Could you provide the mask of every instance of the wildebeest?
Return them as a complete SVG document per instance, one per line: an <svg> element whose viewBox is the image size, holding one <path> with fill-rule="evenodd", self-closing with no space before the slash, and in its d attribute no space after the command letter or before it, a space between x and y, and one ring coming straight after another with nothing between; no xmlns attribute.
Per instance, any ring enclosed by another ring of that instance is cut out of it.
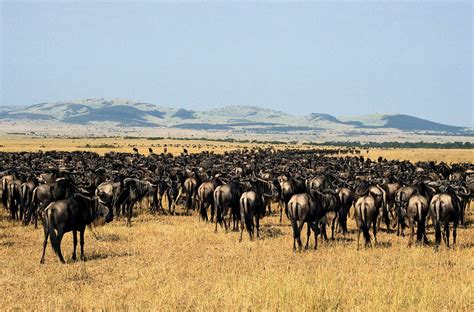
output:
<svg viewBox="0 0 474 312"><path fill-rule="evenodd" d="M375 200L373 196L369 193L370 194L360 197L356 202L354 212L354 216L356 221L358 230L357 241L357 249L359 249L360 233L362 232L364 236L365 240L365 246L369 246L371 239L369 231L371 223L373 226L373 233L375 242L377 245L376 231L377 233L377 218L379 213L379 209L375 204Z"/></svg>
<svg viewBox="0 0 474 312"><path fill-rule="evenodd" d="M457 228L459 222L460 214L460 209L458 200L455 195L453 191L449 191L443 193L437 194L432 198L429 209L429 212L434 224L435 230L435 241L436 247L439 246L441 239L441 234L444 240L447 247L449 247L449 234L450 236L449 223L452 222L453 224L453 244L456 244ZM444 232L441 232L441 225L445 226L444 227Z"/></svg>
<svg viewBox="0 0 474 312"><path fill-rule="evenodd" d="M296 250L296 241L300 251L302 246L301 239L301 231L305 223L307 224L307 239L305 247L307 249L309 245L311 230L313 230L315 238L315 244L314 249L317 249L317 236L319 232L318 224L320 219L325 216L327 211L324 208L321 203L322 202L317 191L311 190L307 193L296 194L292 196L288 204L288 215L290 219L293 231L293 250Z"/></svg>
<svg viewBox="0 0 474 312"><path fill-rule="evenodd" d="M61 250L61 241L65 233L73 231L73 250L72 259L76 261L77 231L80 235L80 243L81 251L80 256L81 260L85 260L84 249L84 234L86 226L95 220L99 216L105 216L108 209L100 205L97 197L91 198L86 197L77 193L66 199L52 202L42 211L43 221L44 236L42 257L39 263L44 263L44 260L48 237L50 237L52 247L60 262L65 263Z"/></svg>
<svg viewBox="0 0 474 312"><path fill-rule="evenodd" d="M408 224L410 228L410 236L408 245L411 246L413 241L414 231L414 226L416 221L417 227L417 243L423 242L427 243L426 230L425 232L426 219L427 213L428 215L429 205L428 200L423 196L419 194L415 194L409 199L406 211L406 219L408 220Z"/></svg>
<svg viewBox="0 0 474 312"><path fill-rule="evenodd" d="M29 208L25 216L24 222L27 226L32 218L34 218L35 224L35 229L37 226L37 217L42 215L40 212L52 202L58 200L65 199L71 196L74 192L75 187L68 178L58 178L54 183L50 183L42 184L38 186L33 190L32 197L32 203Z"/></svg>
<svg viewBox="0 0 474 312"><path fill-rule="evenodd" d="M262 186L257 179L251 180L251 186L252 190L242 193L240 200L240 216L241 226L240 237L239 241L242 241L242 235L245 226L248 232L250 240L254 239L253 238L254 232L254 228L256 225L257 238L260 238L259 230L260 226L260 218L264 216L265 212L265 204L264 197L265 195L270 196L270 194L265 194ZM266 184L266 181L263 181L263 184Z"/></svg>
<svg viewBox="0 0 474 312"><path fill-rule="evenodd" d="M215 189L214 194L214 201L216 209L215 232L217 232L217 224L220 223L222 225L223 222L226 232L227 232L230 226L230 220L232 216L233 222L233 229L236 230L236 225L239 219L240 199L242 192L242 185L237 181L230 181L229 183L219 186Z"/></svg>

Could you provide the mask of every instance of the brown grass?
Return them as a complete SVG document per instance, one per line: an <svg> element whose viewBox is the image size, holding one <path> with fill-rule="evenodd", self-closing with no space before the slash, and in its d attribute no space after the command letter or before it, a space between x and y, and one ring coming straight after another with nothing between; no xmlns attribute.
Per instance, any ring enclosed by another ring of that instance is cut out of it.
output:
<svg viewBox="0 0 474 312"><path fill-rule="evenodd" d="M0 306L2 310L88 310L92 309L123 310L349 310L389 311L408 310L412 311L473 310L472 284L474 276L473 227L474 215L468 214L469 227L458 230L458 245L451 249L442 248L436 253L432 246L406 248L408 238L380 231L379 246L357 251L354 232L344 238L340 237L334 242L320 243L318 250L293 254L292 249L292 234L287 220L279 226L277 217L264 218L262 229L264 239L250 242L245 234L243 243L238 243L238 233L233 232L225 234L221 228L215 235L212 225L198 221L197 216L152 216L142 211L132 220L132 228L126 228L120 219L99 229L101 240L96 240L87 230L85 248L87 261L72 263L70 257L72 250L72 234L66 234L61 248L69 264L61 265L48 245L45 265L39 265L44 231L30 227L24 227L7 219L5 210L0 206L0 287L2 291ZM454 153L446 156L452 160L460 156ZM431 227L428 231L429 240L434 241ZM350 219L349 228L355 229L354 221ZM411 153L403 150L401 158Z"/></svg>

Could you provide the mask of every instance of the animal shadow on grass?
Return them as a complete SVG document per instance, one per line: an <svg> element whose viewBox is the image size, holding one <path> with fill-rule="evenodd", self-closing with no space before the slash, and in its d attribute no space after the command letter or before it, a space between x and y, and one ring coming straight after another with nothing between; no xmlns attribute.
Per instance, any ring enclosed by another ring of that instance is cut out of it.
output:
<svg viewBox="0 0 474 312"><path fill-rule="evenodd" d="M98 234L97 240L100 241L108 242L112 242L119 241L120 240L120 236L116 234Z"/></svg>
<svg viewBox="0 0 474 312"><path fill-rule="evenodd" d="M0 245L0 246L7 247L12 247L15 243L12 241L3 241L5 242L1 242Z"/></svg>
<svg viewBox="0 0 474 312"><path fill-rule="evenodd" d="M378 242L376 245L374 241L372 241L372 243L373 247L378 248L388 248L392 247L392 242L386 241L378 241Z"/></svg>
<svg viewBox="0 0 474 312"><path fill-rule="evenodd" d="M103 259L121 257L129 257L133 255L133 253L125 251L123 252L108 253L98 252L94 252L91 254L86 254L86 261L103 260Z"/></svg>
<svg viewBox="0 0 474 312"><path fill-rule="evenodd" d="M271 226L272 225L263 225L261 229L260 230L260 234L261 238L266 239L273 239L284 235L283 231L280 228Z"/></svg>

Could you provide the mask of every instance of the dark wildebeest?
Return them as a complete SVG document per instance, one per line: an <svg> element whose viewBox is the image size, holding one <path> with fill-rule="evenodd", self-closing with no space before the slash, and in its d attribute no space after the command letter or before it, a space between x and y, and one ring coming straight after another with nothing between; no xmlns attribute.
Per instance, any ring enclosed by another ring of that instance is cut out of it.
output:
<svg viewBox="0 0 474 312"><path fill-rule="evenodd" d="M296 194L292 196L288 204L288 214L293 230L293 235L294 239L293 250L296 251L296 241L300 251L302 247L301 238L301 231L305 223L307 223L307 239L305 247L308 249L311 232L313 230L315 238L315 244L314 249L317 249L317 237L319 232L318 225L319 221L325 216L327 211L324 208L322 204L321 198L319 198L320 194L313 190L309 190L309 193Z"/></svg>
<svg viewBox="0 0 474 312"><path fill-rule="evenodd" d="M33 202L33 192L36 186L36 184L32 177L25 182L21 184L20 189L20 219L23 219L23 217L31 206Z"/></svg>
<svg viewBox="0 0 474 312"><path fill-rule="evenodd" d="M239 219L240 199L242 192L242 185L237 181L232 181L228 183L217 187L214 192L214 201L216 209L215 232L217 232L217 224L220 223L220 224L224 223L225 230L227 232L230 226L230 221L231 215L233 218L233 229L235 230Z"/></svg>
<svg viewBox="0 0 474 312"><path fill-rule="evenodd" d="M31 218L34 218L35 224L35 229L37 226L37 217L42 215L41 211L47 207L51 202L68 198L73 194L75 188L72 184L70 180L66 178L59 178L55 181L57 182L44 184L38 186L33 190L32 197L32 203L29 208L25 216L24 221L25 225L29 224Z"/></svg>
<svg viewBox="0 0 474 312"><path fill-rule="evenodd" d="M362 230L365 240L365 246L369 246L371 238L369 233L370 225L373 224L373 233L375 242L377 245L376 231L376 227L377 219L379 212L379 207L376 206L374 197L369 193L369 194L359 198L356 202L354 212L356 213L354 214L358 228L357 245L357 249L359 249L360 234Z"/></svg>
<svg viewBox="0 0 474 312"><path fill-rule="evenodd" d="M117 200L116 204L122 206L123 212L126 216L126 225L131 227L131 219L134 205L146 196L152 194L150 195L156 196L156 186L148 181L142 181L138 179L134 178L126 178L123 182L123 187L122 191Z"/></svg>
<svg viewBox="0 0 474 312"><path fill-rule="evenodd" d="M195 170L192 177L187 177L183 184L183 193L185 194L186 200L185 199L186 214L188 214L189 209L193 209L194 210L196 202L196 198L198 189L202 182L199 173Z"/></svg>
<svg viewBox="0 0 474 312"><path fill-rule="evenodd" d="M14 180L9 182L7 186L7 208L10 212L12 220L16 220L19 219L18 211L20 207L20 211L21 209L21 198L20 189L21 181L16 179Z"/></svg>
<svg viewBox="0 0 474 312"><path fill-rule="evenodd" d="M7 175L2 177L2 203L5 209L9 209L7 207L8 189L8 185L15 180L15 176L13 175Z"/></svg>
<svg viewBox="0 0 474 312"><path fill-rule="evenodd" d="M256 225L257 234L257 238L260 238L259 229L259 222L260 218L264 216L265 212L265 206L264 195L272 196L268 194L265 194L262 186L266 182L260 182L256 180L251 180L252 190L245 192L241 195L240 202L240 214L241 228L240 237L239 241L241 242L244 228L245 226L248 232L250 240L252 240L254 235L254 228Z"/></svg>
<svg viewBox="0 0 474 312"><path fill-rule="evenodd" d="M202 183L198 189L198 196L199 210L200 216L202 220L208 221L207 209L210 207L211 213L211 217L210 221L213 222L215 213L214 192L217 187L223 183L221 181L218 175L211 181Z"/></svg>
<svg viewBox="0 0 474 312"><path fill-rule="evenodd" d="M299 178L293 178L288 180L281 183L281 201L283 202L286 216L289 217L288 212L288 204L293 195L298 194L304 193L306 189L305 181L303 179ZM282 223L282 216L283 204L280 208L280 223Z"/></svg>
<svg viewBox="0 0 474 312"><path fill-rule="evenodd" d="M339 196L337 192L330 189L327 189L322 191L316 190L318 197L323 209L326 213L324 217L321 221L321 234L324 239L327 240L326 225L331 225L331 239L334 240L335 238L335 229L336 223L339 217L339 211L341 206Z"/></svg>
<svg viewBox="0 0 474 312"><path fill-rule="evenodd" d="M65 233L73 231L73 250L72 259L76 261L77 233L78 230L80 234L81 260L85 260L84 251L84 236L85 228L99 216L105 216L108 212L106 207L100 205L97 196L91 199L80 194L74 194L66 199L52 202L46 207L42 213L43 217L44 238L42 255L40 263L44 263L45 254L48 238L50 235L52 248L62 263L65 263L61 250L61 241Z"/></svg>
<svg viewBox="0 0 474 312"><path fill-rule="evenodd" d="M411 246L413 242L414 230L414 225L416 221L417 227L417 243L421 243L423 239L426 244L427 242L426 233L425 229L426 219L427 213L428 215L429 205L428 200L423 196L417 193L411 196L408 202L406 213L406 219L408 220L408 224L410 228L410 236L408 246Z"/></svg>
<svg viewBox="0 0 474 312"><path fill-rule="evenodd" d="M347 220L349 213L351 207L352 207L354 200L354 195L353 193L350 189L343 187L341 188L340 188L338 193L340 204L340 206L338 216L338 221L337 226L340 226L342 230L343 235L347 234L348 233L347 224Z"/></svg>
<svg viewBox="0 0 474 312"><path fill-rule="evenodd" d="M449 249L449 223L452 222L453 224L453 245L456 243L457 229L460 217L460 210L458 198L456 196L453 191L448 191L443 193L434 195L431 201L429 209L430 216L434 223L435 231L435 239L436 249L439 245L441 240L441 234L446 245ZM444 226L444 233L441 232L441 227L442 223Z"/></svg>

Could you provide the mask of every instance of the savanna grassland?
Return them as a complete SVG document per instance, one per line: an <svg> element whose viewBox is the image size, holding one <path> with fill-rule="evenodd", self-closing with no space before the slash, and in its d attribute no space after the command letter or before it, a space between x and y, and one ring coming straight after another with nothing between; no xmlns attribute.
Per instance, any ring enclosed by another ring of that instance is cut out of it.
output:
<svg viewBox="0 0 474 312"><path fill-rule="evenodd" d="M85 262L71 262L72 234L66 234L62 244L62 249L68 263L61 266L49 245L46 252L46 264L40 265L43 235L41 228L26 227L8 220L6 211L0 207L0 287L2 291L0 306L3 310L193 310L324 310L412 311L472 310L474 302L472 293L474 277L474 217L472 204L467 213L467 227L458 229L458 245L448 250L443 244L437 253L432 246L407 248L408 237L398 237L383 230L378 234L379 246L356 251L355 222L350 218L349 225L350 233L344 238L340 233L334 241L320 242L317 251L310 250L295 254L292 250L292 233L287 219L280 225L276 216L262 218L262 239L250 242L245 232L243 243L238 243L238 232L225 233L220 227L216 235L213 225L199 221L197 215L185 216L152 215L140 209L128 229L120 219L96 230L100 236L97 241L90 231L86 231ZM3 150L26 150L93 150L101 153L109 150L130 152L132 144L145 154L150 144L162 144L166 141L129 140L119 139L77 140L43 139L39 141L11 141L0 139ZM368 156L416 160L472 161L472 152L468 150L369 150ZM217 152L233 148L242 148L243 144L198 141L201 149L210 148ZM180 141L165 143L178 145L175 152L180 152L183 144L190 145L189 151L193 152L192 142ZM116 144L121 146L100 151L100 144ZM434 240L433 228L428 228L428 239ZM79 148L87 144L97 147ZM161 152L160 147L153 147L156 152Z"/></svg>

